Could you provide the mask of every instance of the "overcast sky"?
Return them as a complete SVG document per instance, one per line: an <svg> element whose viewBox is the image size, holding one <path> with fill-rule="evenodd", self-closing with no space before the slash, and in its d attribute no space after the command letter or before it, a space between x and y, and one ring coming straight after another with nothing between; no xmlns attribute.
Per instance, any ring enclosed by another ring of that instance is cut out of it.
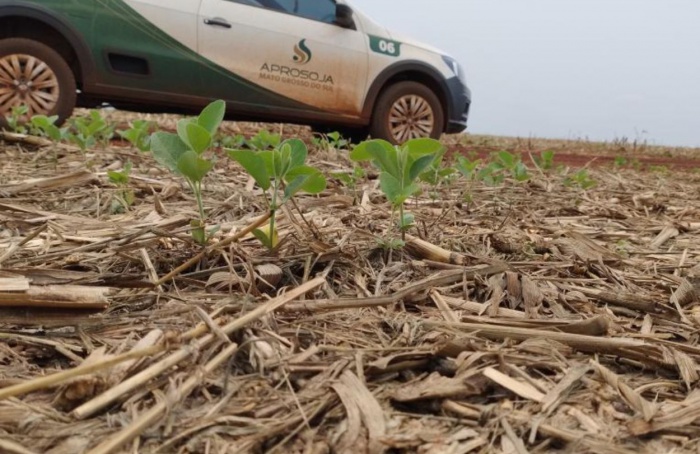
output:
<svg viewBox="0 0 700 454"><path fill-rule="evenodd" d="M526 137L583 138L607 141L624 138L666 145L700 146L700 0L349 0L382 25L438 47L455 56L465 67L474 100L468 129L475 134L494 134Z"/></svg>

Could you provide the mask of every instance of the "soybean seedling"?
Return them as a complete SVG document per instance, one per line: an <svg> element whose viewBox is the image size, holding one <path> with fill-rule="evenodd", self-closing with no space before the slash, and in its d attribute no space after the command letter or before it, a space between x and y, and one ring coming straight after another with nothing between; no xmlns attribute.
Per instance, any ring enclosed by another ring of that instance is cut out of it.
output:
<svg viewBox="0 0 700 454"><path fill-rule="evenodd" d="M150 133L153 123L146 120L135 120L130 125L130 129L118 131L118 133L122 138L126 140L134 147L143 152L146 152L150 150Z"/></svg>
<svg viewBox="0 0 700 454"><path fill-rule="evenodd" d="M251 150L227 150L230 157L244 168L265 192L270 212L270 222L266 229L258 229L253 232L260 242L270 250L274 249L277 243L277 233L275 225L275 214L280 207L301 191L313 194L321 193L326 187L326 179L318 169L305 164L308 154L308 150L304 142L298 139L290 139L281 143L272 150L255 151Z"/></svg>
<svg viewBox="0 0 700 454"><path fill-rule="evenodd" d="M521 182L529 180L530 176L527 168L520 157L507 151L501 151L491 155L491 160L476 173L475 179L484 183L489 186L496 186L502 184L507 176L510 176L517 181Z"/></svg>
<svg viewBox="0 0 700 454"><path fill-rule="evenodd" d="M208 239L205 231L206 219L202 195L202 183L204 178L214 165L213 159L208 159L204 154L211 146L216 132L224 118L226 106L224 101L218 100L205 107L198 117L179 120L177 127L177 134L162 132L157 132L152 135L150 141L153 157L162 165L175 174L183 177L194 194L199 212L199 219L191 221L193 239L200 244L205 244Z"/></svg>
<svg viewBox="0 0 700 454"><path fill-rule="evenodd" d="M223 148L238 149L243 148L247 146L247 139L241 134L237 134L232 136L220 134L215 140L219 146Z"/></svg>
<svg viewBox="0 0 700 454"><path fill-rule="evenodd" d="M371 140L360 143L350 154L350 158L355 161L371 161L380 171L380 187L392 206L392 212L398 208L399 214L398 226L401 233L401 242L405 241L405 234L414 224L414 215L404 212L404 202L421 190L417 183L418 177L433 163L443 150L443 146L437 141L433 139L413 139L400 146L395 146L384 140Z"/></svg>
<svg viewBox="0 0 700 454"><path fill-rule="evenodd" d="M581 169L575 173L571 176L566 178L563 183L566 187L577 186L584 190L590 189L596 186L597 182L592 178L590 176L587 169Z"/></svg>
<svg viewBox="0 0 700 454"><path fill-rule="evenodd" d="M98 110L92 110L87 117L80 117L71 119L71 132L67 134L68 140L79 147L83 153L88 149L93 147L98 143L105 145L113 137L114 131L114 126L108 123Z"/></svg>
<svg viewBox="0 0 700 454"><path fill-rule="evenodd" d="M60 128L54 124L58 121L58 116L35 115L30 120L29 125L30 133L37 136L46 137L56 142L60 142L65 139L68 134L68 128ZM58 157L57 147L53 146L53 159L54 165L57 165Z"/></svg>
<svg viewBox="0 0 700 454"><path fill-rule="evenodd" d="M480 159L471 160L463 156L457 156L456 169L467 181L467 185L462 195L462 199L470 205L473 200L472 192L474 184L478 177L477 169L481 163Z"/></svg>
<svg viewBox="0 0 700 454"><path fill-rule="evenodd" d="M336 150L343 150L348 148L351 142L342 137L341 132L336 131L325 134L321 134L317 137L313 137L312 140L313 145L314 145L325 151Z"/></svg>
<svg viewBox="0 0 700 454"><path fill-rule="evenodd" d="M359 183L367 178L367 173L364 168L356 164L351 171L342 171L332 172L330 176L337 179L344 185L352 191L356 200L358 196L357 190Z"/></svg>
<svg viewBox="0 0 700 454"><path fill-rule="evenodd" d="M58 121L58 116L35 115L31 119L29 124L31 135L46 137L56 142L59 142L64 139L67 133L67 128L60 128L54 124Z"/></svg>
<svg viewBox="0 0 700 454"><path fill-rule="evenodd" d="M119 189L116 197L112 204L111 209L113 213L119 213L127 210L133 203L135 199L134 192L128 187L132 166L132 162L127 162L121 171L108 171L107 174L110 182L116 185Z"/></svg>
<svg viewBox="0 0 700 454"><path fill-rule="evenodd" d="M430 195L431 199L436 200L440 197L439 190L443 184L448 184L454 177L457 171L454 167L448 167L443 165L444 154L448 151L444 147L437 153L435 158L424 172L422 172L419 178L422 182L429 184L432 188Z"/></svg>
<svg viewBox="0 0 700 454"><path fill-rule="evenodd" d="M27 134L27 129L24 124L29 111L28 106L24 105L16 105L18 106L13 106L9 114L5 116L5 122L7 126L12 132L22 134Z"/></svg>
<svg viewBox="0 0 700 454"><path fill-rule="evenodd" d="M272 133L266 130L267 129L262 129L254 136L249 139L245 144L250 148L256 150L264 150L275 149L281 144L282 140L280 134Z"/></svg>
<svg viewBox="0 0 700 454"><path fill-rule="evenodd" d="M545 150L540 153L540 156L534 156L533 160L538 168L544 172L548 172L554 168L554 159L555 153L551 150Z"/></svg>
<svg viewBox="0 0 700 454"><path fill-rule="evenodd" d="M509 172L516 181L521 182L529 180L530 178L527 167L521 160L520 156L514 154L507 151L501 151L495 154L493 162L505 172Z"/></svg>

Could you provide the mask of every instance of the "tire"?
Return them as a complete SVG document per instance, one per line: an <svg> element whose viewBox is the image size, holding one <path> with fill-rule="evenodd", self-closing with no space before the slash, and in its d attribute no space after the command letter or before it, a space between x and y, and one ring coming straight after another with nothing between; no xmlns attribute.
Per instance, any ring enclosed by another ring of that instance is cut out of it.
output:
<svg viewBox="0 0 700 454"><path fill-rule="evenodd" d="M26 105L28 109L25 121L35 115L58 116L57 124L61 124L70 117L76 104L77 90L75 76L62 56L49 47L37 41L21 38L0 39L0 119L4 120L5 116L10 115L14 106Z"/></svg>
<svg viewBox="0 0 700 454"><path fill-rule="evenodd" d="M410 139L428 137L439 139L443 131L445 120L444 110L437 96L431 89L424 85L416 82L404 81L391 85L383 91L376 102L370 130L370 135L375 138L384 139L394 144L401 144Z"/></svg>

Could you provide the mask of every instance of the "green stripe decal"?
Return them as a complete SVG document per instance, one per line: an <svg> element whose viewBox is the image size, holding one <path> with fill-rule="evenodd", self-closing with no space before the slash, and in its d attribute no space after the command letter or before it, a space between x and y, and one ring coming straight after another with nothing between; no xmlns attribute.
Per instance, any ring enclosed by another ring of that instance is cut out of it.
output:
<svg viewBox="0 0 700 454"><path fill-rule="evenodd" d="M247 80L205 58L181 43L141 15L122 0L96 0L98 5L93 31L93 54L101 71L101 77L109 85L121 86L127 83L129 87L156 92L175 93L212 99L221 98L235 103L258 107L275 107L306 111L321 112L318 108L290 99ZM108 63L102 49L138 56L148 59L151 73L148 77L139 77L119 75L108 70ZM118 43L119 48L113 50L114 43Z"/></svg>

